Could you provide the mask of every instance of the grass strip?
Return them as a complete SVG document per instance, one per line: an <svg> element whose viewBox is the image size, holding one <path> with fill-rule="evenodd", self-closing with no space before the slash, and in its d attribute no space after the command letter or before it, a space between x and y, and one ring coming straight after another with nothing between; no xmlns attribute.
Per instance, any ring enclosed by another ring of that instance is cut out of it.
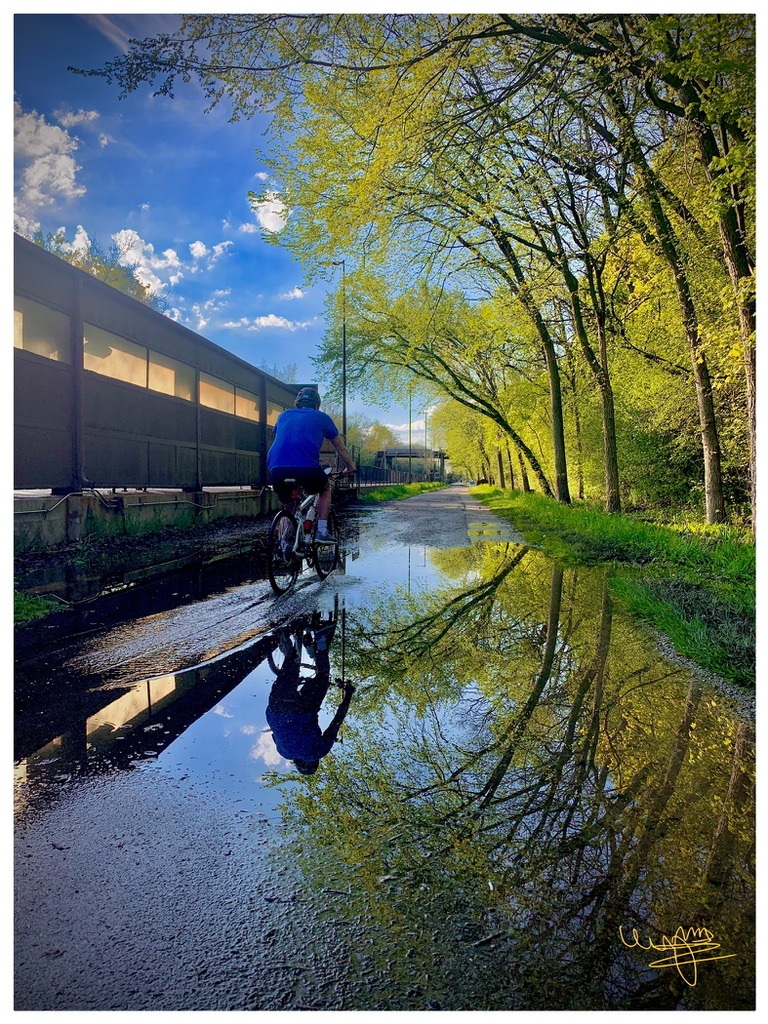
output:
<svg viewBox="0 0 768 1024"><path fill-rule="evenodd" d="M756 560L755 546L745 531L730 526L704 527L697 524L665 526L638 520L629 515L610 514L585 504L565 505L541 495L500 490L480 485L471 492L497 514L512 522L528 543L541 548L547 555L566 564L585 565L611 563L610 588L612 596L628 610L668 638L680 655L744 688L754 688L756 636L755 605Z"/></svg>
<svg viewBox="0 0 768 1024"><path fill-rule="evenodd" d="M378 502L405 499L424 492L442 489L448 485L440 482L424 482L420 483L402 484L389 485L361 494L359 499L366 502Z"/></svg>
<svg viewBox="0 0 768 1024"><path fill-rule="evenodd" d="M46 616L52 612L60 609L63 605L57 600L46 596L28 595L14 590L14 623L22 623Z"/></svg>

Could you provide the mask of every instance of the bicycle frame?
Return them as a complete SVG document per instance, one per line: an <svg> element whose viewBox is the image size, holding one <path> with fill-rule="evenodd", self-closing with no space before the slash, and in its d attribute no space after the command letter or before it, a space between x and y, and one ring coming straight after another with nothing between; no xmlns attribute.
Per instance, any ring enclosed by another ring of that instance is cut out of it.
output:
<svg viewBox="0 0 768 1024"><path fill-rule="evenodd" d="M268 573L272 587L278 594L285 593L294 583L305 561L310 566L314 567L320 579L325 579L337 565L339 549L338 540L331 544L314 542L319 494L306 494L298 482L286 478L285 482L293 484L290 501L284 503L273 519L270 531L267 556L268 562ZM289 535L289 530L293 530L289 551L285 551L282 545ZM335 533L333 511L329 509L328 517L330 530ZM331 467L326 467L325 472L329 477L332 473ZM284 522L287 528L282 528Z"/></svg>
<svg viewBox="0 0 768 1024"><path fill-rule="evenodd" d="M305 542L309 540L308 535L311 531L311 525L307 531L305 524L309 520L310 524L314 523L317 516L318 494L306 494L297 482L293 492L293 500L285 508L293 517L296 521L297 526L294 540L291 550L294 555L302 556L306 554ZM326 476L331 477L332 471L330 467L325 467ZM295 510L289 506L295 505ZM313 515L309 515L311 509Z"/></svg>

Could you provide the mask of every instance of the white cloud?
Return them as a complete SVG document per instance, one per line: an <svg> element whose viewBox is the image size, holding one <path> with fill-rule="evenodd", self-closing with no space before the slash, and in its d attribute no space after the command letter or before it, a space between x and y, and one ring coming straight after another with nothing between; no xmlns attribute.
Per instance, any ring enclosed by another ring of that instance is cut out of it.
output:
<svg viewBox="0 0 768 1024"><path fill-rule="evenodd" d="M296 299L303 298L305 294L300 287L295 287L287 292L281 294L278 298L285 300L291 300Z"/></svg>
<svg viewBox="0 0 768 1024"><path fill-rule="evenodd" d="M155 253L154 246L141 238L134 229L124 229L111 236L121 253L119 262L124 265L136 265L135 275L139 281L156 293L161 292L165 282L159 275L163 275L169 284L176 285L183 277L183 264L175 250L168 248L159 256Z"/></svg>
<svg viewBox="0 0 768 1024"><path fill-rule="evenodd" d="M257 179L261 181L267 181L269 178L269 173L262 171L260 172L256 172L254 176Z"/></svg>
<svg viewBox="0 0 768 1024"><path fill-rule="evenodd" d="M289 211L277 193L272 191L265 191L262 198L254 203L254 208L257 220L261 228L271 233L280 232L285 226Z"/></svg>
<svg viewBox="0 0 768 1024"><path fill-rule="evenodd" d="M240 232L248 234L251 233L255 234L260 230L258 225L250 222L242 224L239 229Z"/></svg>
<svg viewBox="0 0 768 1024"><path fill-rule="evenodd" d="M199 332L209 323L212 316L220 312L223 304L217 299L220 293L216 293L214 296L202 303L193 304L192 311L195 318L196 328Z"/></svg>
<svg viewBox="0 0 768 1024"><path fill-rule="evenodd" d="M311 326L312 321L304 321L302 322L292 321L274 314L268 314L268 315L257 317L251 323L248 329L252 331L256 331L268 328L274 328L287 330L292 332L306 328Z"/></svg>
<svg viewBox="0 0 768 1024"><path fill-rule="evenodd" d="M77 172L81 169L73 155L78 146L78 140L62 128L48 123L37 111L25 112L19 103L15 102L14 144L17 169L15 223L19 231L23 226L35 230L39 227L37 216L40 209L61 200L72 200L84 195L86 190L77 180Z"/></svg>
<svg viewBox="0 0 768 1024"><path fill-rule="evenodd" d="M212 263L216 261L226 254L229 247L233 245L232 241L219 242L212 247Z"/></svg>
<svg viewBox="0 0 768 1024"><path fill-rule="evenodd" d="M194 260L199 261L207 260L205 265L205 269L211 269L219 259L225 255L228 249L233 243L229 241L218 243L209 248L206 244L201 241L197 241L189 244L189 250ZM194 267L195 271L200 268Z"/></svg>
<svg viewBox="0 0 768 1024"><path fill-rule="evenodd" d="M415 446L421 446L424 442L424 419L412 420L410 427L410 437L411 443ZM396 424L391 422L383 424L395 433L401 440L407 444L409 440L409 422Z"/></svg>
<svg viewBox="0 0 768 1024"><path fill-rule="evenodd" d="M59 122L66 128L70 128L80 124L88 124L98 119L100 115L96 110L86 111L81 109L77 112L54 111L54 115Z"/></svg>

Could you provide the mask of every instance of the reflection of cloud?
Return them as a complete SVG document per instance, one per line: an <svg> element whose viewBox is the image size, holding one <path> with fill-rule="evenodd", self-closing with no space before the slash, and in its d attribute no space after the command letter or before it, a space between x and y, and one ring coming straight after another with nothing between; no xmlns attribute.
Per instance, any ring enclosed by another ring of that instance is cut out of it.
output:
<svg viewBox="0 0 768 1024"><path fill-rule="evenodd" d="M285 762L276 749L271 731L265 730L260 736L257 742L251 749L249 756L252 759L257 761L262 760L265 765L273 767Z"/></svg>
<svg viewBox="0 0 768 1024"><path fill-rule="evenodd" d="M218 715L224 718L234 718L233 714L227 711L223 704L218 704L213 710L214 714Z"/></svg>
<svg viewBox="0 0 768 1024"><path fill-rule="evenodd" d="M283 300L291 300L296 299L303 298L305 293L299 287L295 287L287 292L280 294L279 298Z"/></svg>

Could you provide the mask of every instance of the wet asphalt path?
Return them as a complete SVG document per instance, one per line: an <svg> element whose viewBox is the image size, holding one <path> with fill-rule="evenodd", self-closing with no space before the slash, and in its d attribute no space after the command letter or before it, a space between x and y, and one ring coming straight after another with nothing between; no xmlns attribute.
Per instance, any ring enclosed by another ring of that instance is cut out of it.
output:
<svg viewBox="0 0 768 1024"><path fill-rule="evenodd" d="M223 702L167 747L84 776L68 767L52 735L43 750L17 764L15 839L15 1010L240 1010L355 1009L359 1004L356 993L378 987L387 999L387 977L350 971L351 958L365 941L365 929L339 932L328 915L329 893L306 892L290 858L282 855L277 794L261 783L260 767L245 755L232 758L216 730L226 716ZM205 600L103 630L44 662L50 685L66 679L66 700L86 704L107 689L117 697L146 679L214 660L238 647L244 648L303 610L330 608L337 596L351 606L412 575L429 584L432 569L411 556L416 547L466 547L476 538L519 540L511 529L470 498L464 488L454 487L376 509L360 518L355 536L349 540L344 570L321 583L308 574L289 595L276 599L263 579L242 585ZM267 687L255 677L242 685L243 699L261 701ZM392 1009L404 1006L404 993L392 992Z"/></svg>

